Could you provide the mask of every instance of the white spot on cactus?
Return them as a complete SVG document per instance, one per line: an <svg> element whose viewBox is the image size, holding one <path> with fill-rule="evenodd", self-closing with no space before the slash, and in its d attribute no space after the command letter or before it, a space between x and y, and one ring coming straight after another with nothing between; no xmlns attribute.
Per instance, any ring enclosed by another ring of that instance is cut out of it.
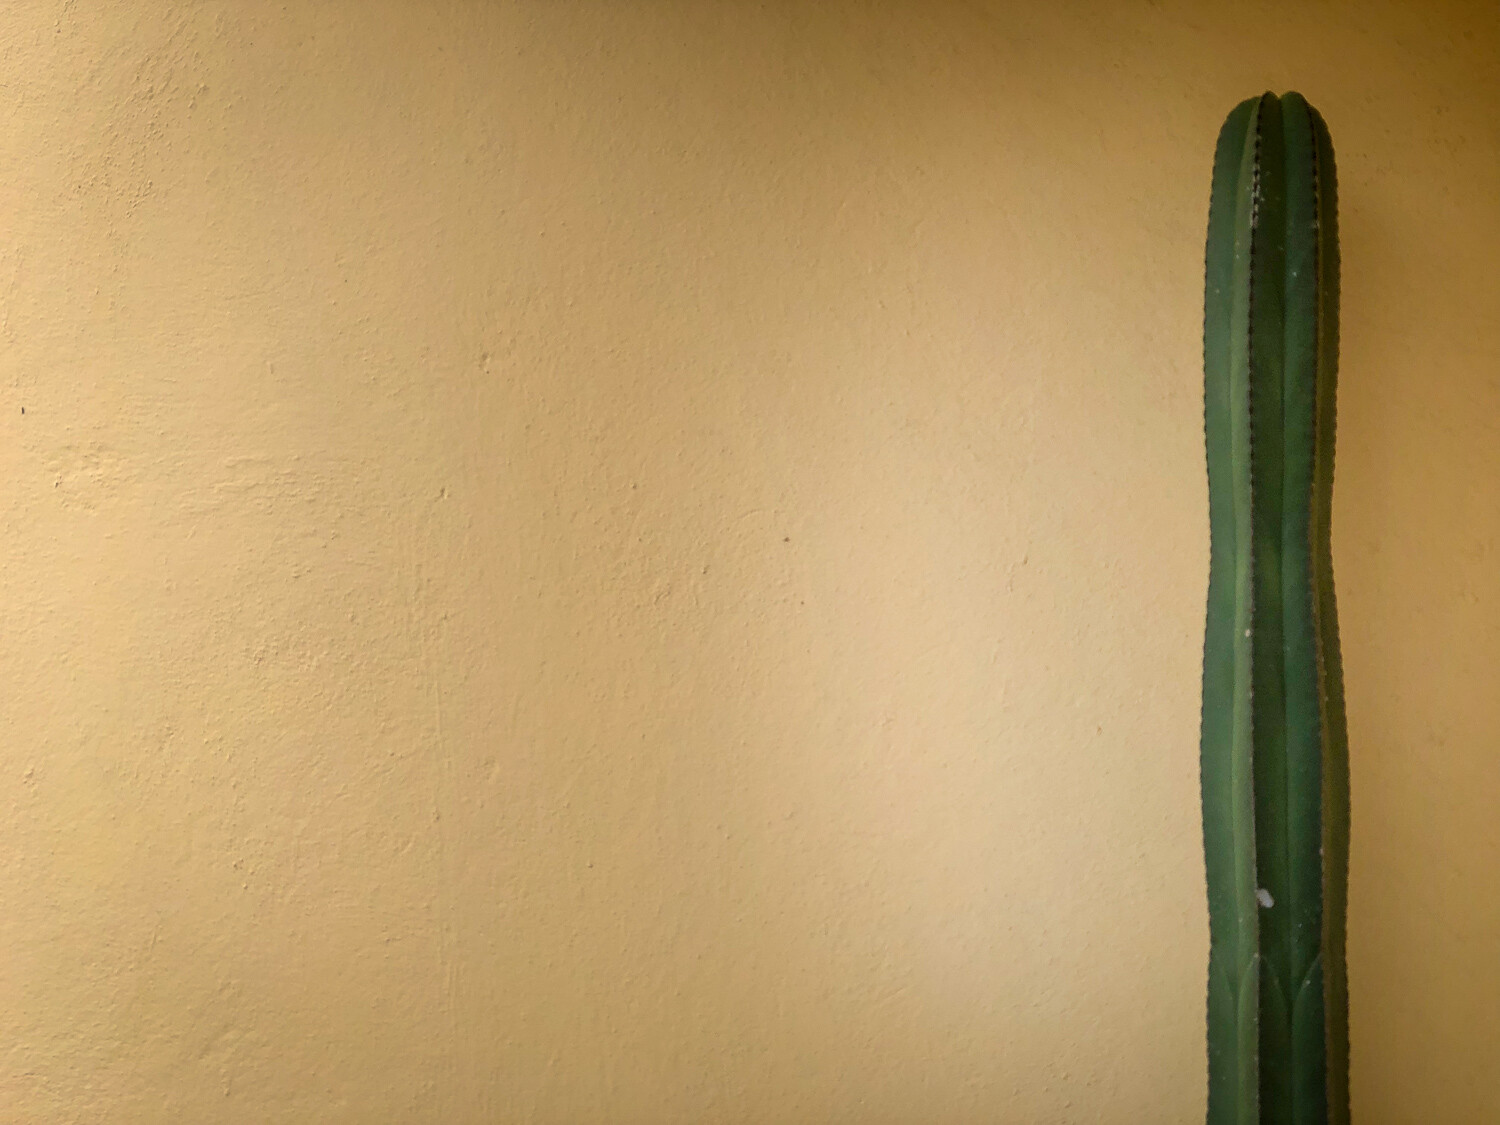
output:
<svg viewBox="0 0 1500 1125"><path fill-rule="evenodd" d="M1259 904L1262 908L1268 909L1274 906L1274 899L1270 892L1264 888L1258 888L1256 892L1256 897Z"/></svg>

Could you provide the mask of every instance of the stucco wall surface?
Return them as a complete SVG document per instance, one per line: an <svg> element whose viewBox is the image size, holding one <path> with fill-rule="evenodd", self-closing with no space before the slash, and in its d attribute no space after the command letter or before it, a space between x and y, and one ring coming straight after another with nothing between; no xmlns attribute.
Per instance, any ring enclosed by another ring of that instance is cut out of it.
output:
<svg viewBox="0 0 1500 1125"><path fill-rule="evenodd" d="M1191 1123L1202 1119L1206 931L1197 790L1198 677L1207 558L1200 359L1202 245L1213 138L1230 105L1265 89L1304 91L1331 124L1343 183L1345 336L1335 528L1353 753L1353 1090L1360 1125L1479 1125L1500 1119L1500 433L1500 16L1494 3L909 3L32 3L0 9L0 1122L699 1123Z"/></svg>

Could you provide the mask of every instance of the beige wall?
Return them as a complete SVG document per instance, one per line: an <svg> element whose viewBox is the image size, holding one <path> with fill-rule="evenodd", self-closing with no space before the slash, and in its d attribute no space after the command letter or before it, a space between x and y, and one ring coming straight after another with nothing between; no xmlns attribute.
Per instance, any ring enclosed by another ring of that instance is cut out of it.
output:
<svg viewBox="0 0 1500 1125"><path fill-rule="evenodd" d="M1230 105L1265 88L1303 90L1330 121L1342 170L1346 315L1335 527L1353 747L1353 1089L1360 1125L1473 1125L1500 1120L1500 286L1500 19L1493 4L909 3L10 4L0 22L0 1122L1191 1123L1202 1117L1205 918L1197 797L1197 683L1207 559L1199 362L1202 242L1213 137Z"/></svg>

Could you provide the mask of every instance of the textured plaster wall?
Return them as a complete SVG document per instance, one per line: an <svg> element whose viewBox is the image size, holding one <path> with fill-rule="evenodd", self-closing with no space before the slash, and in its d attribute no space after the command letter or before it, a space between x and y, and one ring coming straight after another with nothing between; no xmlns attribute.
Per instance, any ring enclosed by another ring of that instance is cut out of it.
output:
<svg viewBox="0 0 1500 1125"><path fill-rule="evenodd" d="M1262 88L1303 90L1331 122L1343 180L1346 338L1335 526L1353 748L1353 1089L1361 1125L1480 1125L1500 1118L1500 285L1500 16L1493 4L911 3L37 3L0 13L0 1122L81 1122L1194 1123L1202 1115L1205 921L1197 798L1197 681L1207 557L1199 362L1202 239L1214 132L1230 105Z"/></svg>

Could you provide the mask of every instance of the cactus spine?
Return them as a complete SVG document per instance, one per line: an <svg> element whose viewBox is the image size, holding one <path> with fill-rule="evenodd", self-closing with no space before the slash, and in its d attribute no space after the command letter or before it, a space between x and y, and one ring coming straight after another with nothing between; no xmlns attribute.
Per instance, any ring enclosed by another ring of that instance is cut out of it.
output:
<svg viewBox="0 0 1500 1125"><path fill-rule="evenodd" d="M1221 129L1215 159L1207 241L1205 315L1205 423L1210 502L1211 558L1203 678L1201 775L1211 940L1208 987L1209 1125L1345 1125L1349 1121L1347 999L1344 951L1348 824L1347 749L1330 546L1339 273L1333 153L1325 123L1300 95L1266 95L1237 105Z"/></svg>

